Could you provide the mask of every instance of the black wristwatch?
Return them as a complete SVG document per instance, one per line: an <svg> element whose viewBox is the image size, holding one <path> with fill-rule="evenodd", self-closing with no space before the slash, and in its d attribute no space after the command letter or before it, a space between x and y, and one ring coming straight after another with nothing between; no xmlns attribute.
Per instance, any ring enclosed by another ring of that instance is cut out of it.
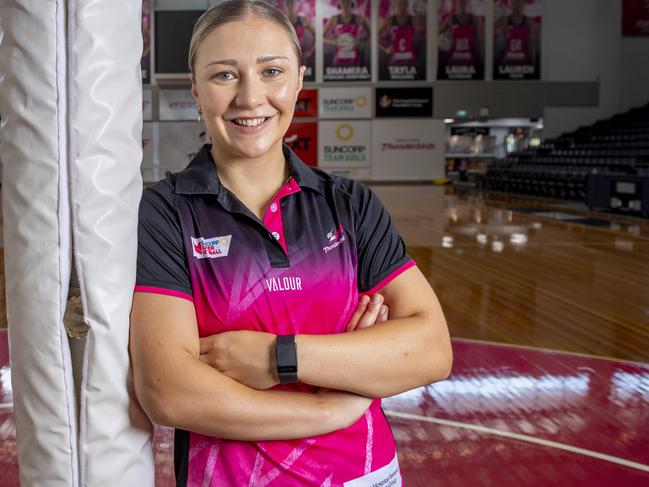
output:
<svg viewBox="0 0 649 487"><path fill-rule="evenodd" d="M281 335L276 337L276 360L278 377L281 384L292 383L298 383L298 375L297 352L295 340L295 335Z"/></svg>

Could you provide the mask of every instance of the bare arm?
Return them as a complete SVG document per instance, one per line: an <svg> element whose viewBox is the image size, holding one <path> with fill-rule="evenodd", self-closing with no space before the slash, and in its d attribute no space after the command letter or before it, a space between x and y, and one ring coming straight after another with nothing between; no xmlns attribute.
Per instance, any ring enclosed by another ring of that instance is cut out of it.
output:
<svg viewBox="0 0 649 487"><path fill-rule="evenodd" d="M335 39L331 39L328 35L335 25L337 21L337 16L335 15L328 19L323 29L323 42L336 45L336 41Z"/></svg>
<svg viewBox="0 0 649 487"><path fill-rule="evenodd" d="M381 290L390 311L390 320L352 333L320 336L301 335L297 336L299 374L302 381L314 385L350 391L370 397L383 397L395 394L446 378L450 372L452 355L447 325L437 298L425 278L415 266L404 272Z"/></svg>
<svg viewBox="0 0 649 487"><path fill-rule="evenodd" d="M369 397L385 397L443 379L449 375L452 356L447 326L437 298L421 272L415 267L404 272L380 291L390 311L389 321L379 320L373 327L361 326L352 333L329 335L296 335L300 380L311 385L354 392ZM267 333L251 332L230 332L203 339L202 352L214 351L213 357L221 357L222 361L205 360L228 375L244 383L267 387L276 383L271 364L267 361L259 362L255 357L266 355L274 345L275 336ZM379 294L379 301L368 306L369 312L377 314L383 302Z"/></svg>
<svg viewBox="0 0 649 487"><path fill-rule="evenodd" d="M194 307L190 302L179 298L155 294L135 293L132 307L130 348L135 393L144 410L155 423L228 439L253 440L292 439L327 433L347 426L360 417L369 405L369 400L351 394L339 393L310 394L279 391L259 391L241 384L203 363L199 360L199 344Z"/></svg>

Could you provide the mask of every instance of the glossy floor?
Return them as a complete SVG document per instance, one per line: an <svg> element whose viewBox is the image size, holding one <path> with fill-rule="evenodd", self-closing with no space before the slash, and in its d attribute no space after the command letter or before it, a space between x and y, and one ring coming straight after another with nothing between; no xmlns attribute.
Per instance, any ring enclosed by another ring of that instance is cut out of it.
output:
<svg viewBox="0 0 649 487"><path fill-rule="evenodd" d="M387 399L383 402L397 442L402 473L407 486L551 486L630 486L649 485L649 366L525 348L454 340L455 367L449 380ZM0 332L0 486L9 487L18 486L18 470L15 451L15 430L11 405L12 399L5 333ZM172 433L169 429L157 429L155 441L158 487L173 486Z"/></svg>
<svg viewBox="0 0 649 487"><path fill-rule="evenodd" d="M374 190L389 209L413 256L437 293L446 314L451 334L458 337L570 351L649 363L649 221L580 210L559 202L426 186L374 186ZM583 216L599 220L596 225L584 223Z"/></svg>

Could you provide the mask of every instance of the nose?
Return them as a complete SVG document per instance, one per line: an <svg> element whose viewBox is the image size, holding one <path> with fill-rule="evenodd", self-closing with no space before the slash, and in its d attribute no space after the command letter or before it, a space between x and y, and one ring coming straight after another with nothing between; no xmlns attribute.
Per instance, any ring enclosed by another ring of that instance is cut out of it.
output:
<svg viewBox="0 0 649 487"><path fill-rule="evenodd" d="M237 95L234 100L238 108L253 108L261 104L265 96L263 84L257 76L251 75L241 76L239 81Z"/></svg>

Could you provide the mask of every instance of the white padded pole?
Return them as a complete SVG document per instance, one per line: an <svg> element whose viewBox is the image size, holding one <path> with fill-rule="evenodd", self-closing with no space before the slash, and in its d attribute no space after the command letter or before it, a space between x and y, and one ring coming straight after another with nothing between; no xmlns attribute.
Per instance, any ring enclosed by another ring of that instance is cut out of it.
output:
<svg viewBox="0 0 649 487"><path fill-rule="evenodd" d="M63 0L0 0L0 20L3 37L0 47L0 112L2 119L0 154L3 162L3 205L6 290L13 392L21 486L65 487L78 485L76 420L70 352L62 321L68 289L70 266L70 236L67 174L66 101L67 93L66 80L65 6Z"/></svg>
<svg viewBox="0 0 649 487"><path fill-rule="evenodd" d="M142 185L140 173L142 121L142 95L140 61L142 50L141 19L141 0L69 0L70 73L71 149L72 153L71 168L73 229L75 256L86 320L90 328L86 343L83 382L81 389L80 466L81 484L93 487L118 485L144 487L154 485L154 472L150 430L146 421L138 428L129 416L129 397L127 393L129 316L135 279L137 239L137 214Z"/></svg>

